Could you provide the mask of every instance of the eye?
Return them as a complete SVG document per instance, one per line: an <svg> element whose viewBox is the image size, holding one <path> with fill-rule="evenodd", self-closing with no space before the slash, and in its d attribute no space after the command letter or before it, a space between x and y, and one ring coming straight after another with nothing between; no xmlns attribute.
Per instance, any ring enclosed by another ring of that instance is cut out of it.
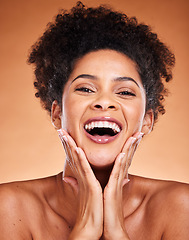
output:
<svg viewBox="0 0 189 240"><path fill-rule="evenodd" d="M75 91L77 91L85 93L93 93L94 91L86 87L78 87L80 88L76 88Z"/></svg>
<svg viewBox="0 0 189 240"><path fill-rule="evenodd" d="M125 96L136 96L133 92L126 90L127 91L122 91L117 93L118 95Z"/></svg>

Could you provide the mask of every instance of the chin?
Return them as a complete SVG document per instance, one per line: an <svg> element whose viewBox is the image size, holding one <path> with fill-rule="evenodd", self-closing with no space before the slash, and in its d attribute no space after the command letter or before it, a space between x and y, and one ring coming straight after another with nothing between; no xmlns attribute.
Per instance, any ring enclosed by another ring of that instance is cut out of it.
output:
<svg viewBox="0 0 189 240"><path fill-rule="evenodd" d="M113 165L118 154L119 153L110 153L110 151L105 151L101 150L103 151L93 151L88 153L88 150L86 153L87 158L90 164L93 168L105 168Z"/></svg>

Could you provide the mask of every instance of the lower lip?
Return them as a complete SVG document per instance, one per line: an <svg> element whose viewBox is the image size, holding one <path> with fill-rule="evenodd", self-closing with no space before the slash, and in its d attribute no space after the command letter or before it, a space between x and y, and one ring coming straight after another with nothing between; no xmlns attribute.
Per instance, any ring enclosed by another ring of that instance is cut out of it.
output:
<svg viewBox="0 0 189 240"><path fill-rule="evenodd" d="M88 138L94 142L100 144L104 144L109 143L113 141L118 137L119 133L114 136L104 135L105 136L94 135L96 136L91 135L86 131L84 130L85 133Z"/></svg>

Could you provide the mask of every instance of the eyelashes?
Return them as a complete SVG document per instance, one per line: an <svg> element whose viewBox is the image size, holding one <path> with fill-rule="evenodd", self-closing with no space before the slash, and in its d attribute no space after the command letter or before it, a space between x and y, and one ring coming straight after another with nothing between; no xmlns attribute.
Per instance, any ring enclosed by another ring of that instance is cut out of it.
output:
<svg viewBox="0 0 189 240"><path fill-rule="evenodd" d="M124 98L125 97L135 97L136 95L134 92L127 90L123 91L121 91L117 93L116 94ZM78 87L80 88L76 88L75 91L75 92L79 92L85 94L95 93L95 91L87 87Z"/></svg>
<svg viewBox="0 0 189 240"><path fill-rule="evenodd" d="M123 96L135 96L137 95L132 92L127 90L128 91L122 91L116 94Z"/></svg>
<svg viewBox="0 0 189 240"><path fill-rule="evenodd" d="M80 88L76 88L75 91L77 91L87 93L94 93L94 91L86 87L78 87Z"/></svg>

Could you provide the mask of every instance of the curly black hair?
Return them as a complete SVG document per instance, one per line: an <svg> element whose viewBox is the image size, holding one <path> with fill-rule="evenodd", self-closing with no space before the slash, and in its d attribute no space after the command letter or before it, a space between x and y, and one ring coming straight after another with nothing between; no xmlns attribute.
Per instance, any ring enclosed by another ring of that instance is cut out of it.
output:
<svg viewBox="0 0 189 240"><path fill-rule="evenodd" d="M51 113L51 104L56 99L61 106L62 96L64 87L74 66L75 61L89 52L104 49L109 49L118 51L126 55L137 64L139 74L146 92L146 110L153 109L155 121L160 113L164 114L165 110L163 104L164 97L167 91L163 83L163 79L167 82L172 79L172 74L171 70L175 62L175 57L165 44L158 39L156 34L152 32L150 27L144 24L139 24L136 18L130 18L126 15L104 6L100 6L96 8L86 8L81 2L77 2L76 6L69 11L63 10L56 16L55 21L48 24L46 30L43 35L33 46L28 59L28 63L34 64L36 80L34 81L34 85L37 90L35 95L41 99L43 107Z"/></svg>

